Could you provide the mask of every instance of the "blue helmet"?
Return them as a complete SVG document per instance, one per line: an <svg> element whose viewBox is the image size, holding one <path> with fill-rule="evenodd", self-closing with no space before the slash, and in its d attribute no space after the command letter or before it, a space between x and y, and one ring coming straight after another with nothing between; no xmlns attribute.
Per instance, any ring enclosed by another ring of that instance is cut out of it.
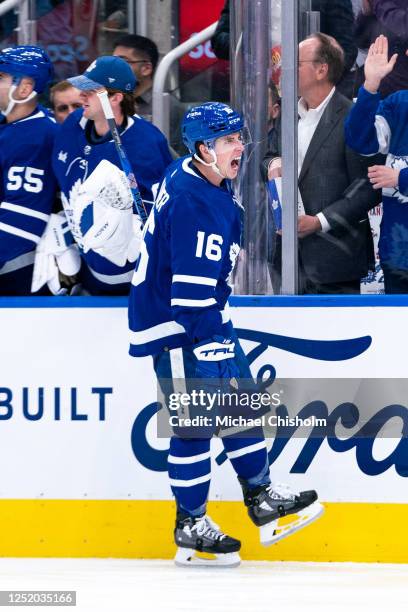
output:
<svg viewBox="0 0 408 612"><path fill-rule="evenodd" d="M223 136L244 130L244 122L240 114L224 103L216 102L209 102L192 108L185 114L182 125L182 134L183 142L193 155L196 151L196 143L210 141Z"/></svg>
<svg viewBox="0 0 408 612"><path fill-rule="evenodd" d="M51 80L53 76L53 66L48 56L44 50L38 47L25 45L12 48L5 48L0 53L0 71L12 75L16 82L23 77L30 77L34 82L34 90L38 93L43 92L47 85Z"/></svg>

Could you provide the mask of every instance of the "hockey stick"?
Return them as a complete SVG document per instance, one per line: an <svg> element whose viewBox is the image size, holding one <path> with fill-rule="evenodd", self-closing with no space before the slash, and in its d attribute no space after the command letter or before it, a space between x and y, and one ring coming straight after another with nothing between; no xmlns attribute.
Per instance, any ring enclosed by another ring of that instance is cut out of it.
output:
<svg viewBox="0 0 408 612"><path fill-rule="evenodd" d="M133 198L137 213L140 217L143 223L145 223L147 216L147 212L141 197L137 182L131 166L121 141L110 102L109 103L108 93L105 89L97 93L101 103L102 108L110 130L120 162L121 166L129 185Z"/></svg>

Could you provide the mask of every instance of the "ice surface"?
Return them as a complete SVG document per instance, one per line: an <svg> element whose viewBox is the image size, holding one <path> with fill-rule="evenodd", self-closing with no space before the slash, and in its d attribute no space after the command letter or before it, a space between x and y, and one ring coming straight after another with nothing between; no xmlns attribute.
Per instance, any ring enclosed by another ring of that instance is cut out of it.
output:
<svg viewBox="0 0 408 612"><path fill-rule="evenodd" d="M0 590L77 590L77 608L46 607L45 610L60 610L125 612L129 611L198 612L264 612L352 612L356 611L383 612L406 611L408 598L408 565L372 564L245 562L237 569L176 568L171 561L102 559L11 559L1 558L0 563Z"/></svg>

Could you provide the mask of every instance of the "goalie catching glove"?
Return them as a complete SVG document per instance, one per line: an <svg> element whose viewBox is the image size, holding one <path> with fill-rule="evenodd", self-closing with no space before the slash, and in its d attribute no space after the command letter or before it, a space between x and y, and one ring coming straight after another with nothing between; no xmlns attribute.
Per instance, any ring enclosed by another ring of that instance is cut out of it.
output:
<svg viewBox="0 0 408 612"><path fill-rule="evenodd" d="M50 215L46 228L36 249L35 254L34 266L31 290L33 294L38 291L46 284L54 295L63 295L67 293L67 289L61 286L60 273L68 277L72 277L79 272L81 264L81 259L77 247L74 243L64 213Z"/></svg>
<svg viewBox="0 0 408 612"><path fill-rule="evenodd" d="M75 235L84 252L93 251L120 267L124 266L127 261L134 262L139 255L142 236L142 222L139 216L134 213L132 194L126 178L123 172L109 161L103 159L81 186L73 204L73 220L76 230Z"/></svg>
<svg viewBox="0 0 408 612"><path fill-rule="evenodd" d="M83 240L84 248L85 253L92 249L96 253L104 257L116 265L121 267L125 265L127 261L132 262L136 261L139 254L142 238L142 232L143 226L140 217L134 214L128 215L122 214L128 211L118 211L114 209L109 209L105 211L100 220L100 229L94 226L88 231ZM113 227L115 228L109 238L103 239L104 230Z"/></svg>

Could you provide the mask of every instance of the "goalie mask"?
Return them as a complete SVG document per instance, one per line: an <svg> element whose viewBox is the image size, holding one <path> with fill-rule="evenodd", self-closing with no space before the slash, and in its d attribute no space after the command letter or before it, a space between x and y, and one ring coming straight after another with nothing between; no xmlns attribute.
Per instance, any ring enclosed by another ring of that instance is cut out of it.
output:
<svg viewBox="0 0 408 612"><path fill-rule="evenodd" d="M217 139L225 136L238 133L240 142L244 145L249 144L251 140L248 129L244 126L244 122L242 116L226 104L215 102L210 102L193 108L187 112L183 120L182 127L182 137L185 145L196 160L203 164L212 168L221 178L226 178L221 172L217 164L217 156L215 150L215 144ZM202 143L206 145L213 159L210 163L205 162L197 153L197 145Z"/></svg>
<svg viewBox="0 0 408 612"><path fill-rule="evenodd" d="M53 77L53 66L48 56L44 50L38 47L27 45L3 49L0 54L0 72L12 75L12 84L8 93L9 103L6 109L2 111L5 116L9 114L16 104L26 103L32 99L38 94L43 92ZM12 97L21 80L24 76L33 80L33 90L29 96L23 100L17 100Z"/></svg>

